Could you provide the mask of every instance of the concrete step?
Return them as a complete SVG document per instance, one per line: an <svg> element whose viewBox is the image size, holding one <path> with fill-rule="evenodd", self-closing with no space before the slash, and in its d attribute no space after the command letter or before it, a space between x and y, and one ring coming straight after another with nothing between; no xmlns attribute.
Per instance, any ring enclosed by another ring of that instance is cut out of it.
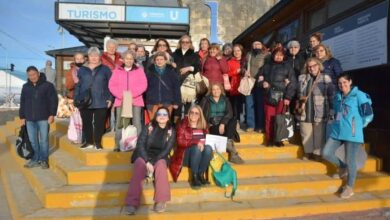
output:
<svg viewBox="0 0 390 220"><path fill-rule="evenodd" d="M125 212L122 206L108 207L49 209L41 209L37 210L33 213L25 214L24 209L18 209L24 212L21 219L54 219L58 220L65 219L89 219L93 220L106 219L152 219L156 220L163 219L209 220L218 219L228 220L247 219L263 219L306 216L318 214L359 211L386 207L390 207L390 190L357 193L351 198L347 200L342 200L338 196L330 194L326 195L287 198L267 199L246 200L238 202L233 202L228 200L217 202L210 202L190 203L174 204L168 203L165 213L156 213L152 211L152 205L147 205L141 206L137 211L136 215L129 217ZM26 198L25 196L19 199Z"/></svg>
<svg viewBox="0 0 390 220"><path fill-rule="evenodd" d="M59 147L63 150L82 161L87 166L94 166L117 165L124 165L129 163L129 159L131 158L132 152L113 152L113 150L105 148L101 151L97 151L93 149L82 150L78 147L82 146L73 144L68 140L66 136L62 136L59 141ZM270 147L265 147L261 145L237 145L237 149L240 155L244 160L263 159L272 159L295 158L300 158L302 154L302 148L296 145L291 145L289 144L282 148Z"/></svg>
<svg viewBox="0 0 390 220"><path fill-rule="evenodd" d="M124 183L129 181L132 171L132 165L120 165L98 166L85 166L81 161L74 158L63 150L59 149L50 156L50 164L52 168L58 170L58 173L63 174L67 179L68 185L91 184L114 183ZM310 174L325 174L329 172L334 172L334 168L328 164L310 161L303 161L299 159L290 158L290 159L258 160L248 160L245 164L239 165L232 165L237 172L239 178L250 178L270 176L288 176ZM374 172L380 170L380 159L372 157L370 156L361 172ZM179 178L180 181L187 181L189 177L189 169L184 167Z"/></svg>
<svg viewBox="0 0 390 220"><path fill-rule="evenodd" d="M66 179L62 179L53 172L53 169L47 170L43 170L39 168L29 169L23 168L24 160L20 158L15 158L15 162L8 162L8 166L19 167L45 208L61 208L92 207L113 206L122 205L128 188L128 183L120 184L88 185L66 185ZM322 174L318 175L311 175L276 177L251 178L247 179L239 179L239 186L236 198L241 199L250 200L264 198L271 198L329 194L336 192L341 183L341 180L334 179ZM213 185L197 190L192 190L187 181L181 181L177 183L171 183L172 195L172 199L171 203L188 203L214 201L223 201L227 199L223 196L225 190ZM355 188L356 192L381 190L390 189L390 177L384 173L377 172L373 173L360 173ZM153 204L153 198L154 192L152 184L146 184L143 193L142 200L142 204ZM16 153L12 152L13 157L16 157Z"/></svg>
<svg viewBox="0 0 390 220"><path fill-rule="evenodd" d="M165 213L157 214L153 212L151 205L142 205L137 212L131 219L210 219L256 219L290 217L294 217L328 213L344 212L379 208L390 207L390 190L383 190L389 186L388 176L382 173L359 174L355 189L355 195L346 201L332 194L337 187L332 185L339 185L341 181L331 179L325 176L315 175L309 176L300 180L294 180L290 178L264 178L240 183L235 203L227 199L221 199L217 202L213 197L218 194L221 198L223 190L213 187L204 188L198 191L193 191L183 183L172 184L172 202L169 202ZM45 209L39 198L35 194L29 183L28 177L19 172L15 172L15 165L12 171L2 172L2 180L12 214L15 219L126 219L130 218L124 213L120 202L112 207L98 207L80 208L70 207ZM111 205L115 204L114 199L123 201L123 197L117 193L121 191L124 196L126 189L126 184L109 184L100 187L96 186L65 186L58 190L49 189L45 201L57 201L57 205L67 199L70 194L74 195L73 205L79 202L84 205L95 199L93 195L86 196L83 192L93 192L100 200L112 192L111 199L107 198L106 202L110 201ZM294 184L302 184L313 181L319 185L323 184L324 191L319 190L316 194L303 196L310 190L318 190L307 183L306 190L295 188ZM32 173L47 172L39 174L43 179L50 170L33 169L29 170L25 170ZM248 199L244 198L258 186L257 193L262 195L261 199L254 196ZM213 198L209 200L203 198L188 204L185 197L202 197ZM148 195L152 190L152 186L146 186L144 195L151 198L153 194ZM1 154L8 159L1 160L3 164L13 158L6 154ZM370 191L372 185L376 185L378 190ZM283 191L277 192L278 185ZM180 196L180 191L187 189ZM183 201L176 200L184 197ZM58 188L55 184L52 188Z"/></svg>

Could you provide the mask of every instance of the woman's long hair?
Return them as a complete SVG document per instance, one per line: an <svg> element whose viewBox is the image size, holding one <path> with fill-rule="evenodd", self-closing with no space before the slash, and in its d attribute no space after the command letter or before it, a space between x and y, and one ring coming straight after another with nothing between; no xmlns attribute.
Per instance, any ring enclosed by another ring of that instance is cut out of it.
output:
<svg viewBox="0 0 390 220"><path fill-rule="evenodd" d="M203 129L203 130L207 129L207 123L203 113L202 108L198 105L192 105L189 110L188 112L188 116L189 115L192 109L196 109L198 110L200 114L199 116L200 116L197 123L197 129ZM189 121L189 118L188 119Z"/></svg>

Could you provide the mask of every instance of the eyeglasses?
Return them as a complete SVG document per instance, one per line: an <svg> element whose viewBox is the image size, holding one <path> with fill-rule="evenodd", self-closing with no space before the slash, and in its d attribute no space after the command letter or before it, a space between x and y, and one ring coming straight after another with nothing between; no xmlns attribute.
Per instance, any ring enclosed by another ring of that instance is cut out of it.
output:
<svg viewBox="0 0 390 220"><path fill-rule="evenodd" d="M158 44L158 47L167 47L167 45L165 44Z"/></svg>
<svg viewBox="0 0 390 220"><path fill-rule="evenodd" d="M191 42L187 41L181 41L182 44L189 44Z"/></svg>
<svg viewBox="0 0 390 220"><path fill-rule="evenodd" d="M188 113L191 115L199 115L200 113L199 112L191 111Z"/></svg>
<svg viewBox="0 0 390 220"><path fill-rule="evenodd" d="M168 113L164 112L157 112L157 115L158 117L161 116L167 117L168 115Z"/></svg>

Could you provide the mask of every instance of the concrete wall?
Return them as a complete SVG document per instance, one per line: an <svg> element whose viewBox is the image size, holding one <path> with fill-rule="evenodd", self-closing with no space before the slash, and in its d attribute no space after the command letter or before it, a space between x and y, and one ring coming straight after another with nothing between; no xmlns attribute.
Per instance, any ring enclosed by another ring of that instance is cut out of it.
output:
<svg viewBox="0 0 390 220"><path fill-rule="evenodd" d="M259 18L274 5L275 0L214 0L219 3L218 18L218 38L223 42L230 42L238 35L257 20ZM205 0L182 0L183 6L189 7L191 12L190 15L190 34L192 37L194 42L198 43L200 39L204 37L210 38L210 8L204 4Z"/></svg>

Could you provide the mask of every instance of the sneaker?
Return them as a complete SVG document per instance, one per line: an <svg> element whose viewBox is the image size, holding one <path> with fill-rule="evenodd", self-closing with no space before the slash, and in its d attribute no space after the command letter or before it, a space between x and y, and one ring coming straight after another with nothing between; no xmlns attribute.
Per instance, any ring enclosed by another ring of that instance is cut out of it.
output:
<svg viewBox="0 0 390 220"><path fill-rule="evenodd" d="M154 211L158 213L166 212L165 211L166 207L166 203L164 202L157 202L159 203L155 203L154 207Z"/></svg>
<svg viewBox="0 0 390 220"><path fill-rule="evenodd" d="M87 143L83 144L80 148L81 149L93 149L94 147L94 145Z"/></svg>
<svg viewBox="0 0 390 220"><path fill-rule="evenodd" d="M49 165L48 162L44 161L41 161L40 165L42 169L49 169Z"/></svg>
<svg viewBox="0 0 390 220"><path fill-rule="evenodd" d="M129 206L125 206L125 210L127 215L135 215L135 213L137 209L135 206L127 205Z"/></svg>
<svg viewBox="0 0 390 220"><path fill-rule="evenodd" d="M340 196L341 198L346 199L347 199L353 196L354 194L352 187L351 187L347 185L343 188L342 194L341 192Z"/></svg>
<svg viewBox="0 0 390 220"><path fill-rule="evenodd" d="M103 149L102 146L98 146L98 144L95 148L96 150L101 151Z"/></svg>
<svg viewBox="0 0 390 220"><path fill-rule="evenodd" d="M24 167L27 168L32 168L40 166L40 163L39 162L30 160L30 161L25 164Z"/></svg>
<svg viewBox="0 0 390 220"><path fill-rule="evenodd" d="M302 160L307 161L310 159L310 154L306 153L304 153L302 157Z"/></svg>
<svg viewBox="0 0 390 220"><path fill-rule="evenodd" d="M244 162L244 161L238 154L234 154L233 156L232 154L229 160L229 162L237 164L243 164Z"/></svg>

